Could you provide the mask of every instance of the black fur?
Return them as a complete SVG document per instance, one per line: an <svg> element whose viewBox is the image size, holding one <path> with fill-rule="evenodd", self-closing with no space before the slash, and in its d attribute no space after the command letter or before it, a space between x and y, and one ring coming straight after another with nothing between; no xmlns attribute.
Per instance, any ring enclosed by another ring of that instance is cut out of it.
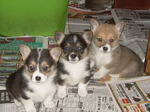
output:
<svg viewBox="0 0 150 112"><path fill-rule="evenodd" d="M28 99L29 99L28 95L27 97L24 91L25 90L33 91L29 88L28 87L28 82L23 76L23 71L24 67L23 67L21 68L17 71L16 72L11 74L8 78L6 82L6 87L12 97L13 98L19 100L17 101L21 101L19 99L21 96L22 98L27 100Z"/></svg>
<svg viewBox="0 0 150 112"><path fill-rule="evenodd" d="M57 74L55 78L55 83L59 83L57 84L62 85L65 83L65 80L64 80L60 78L60 74L65 74L69 75L69 74L64 68L64 64L59 62L58 61L57 68Z"/></svg>

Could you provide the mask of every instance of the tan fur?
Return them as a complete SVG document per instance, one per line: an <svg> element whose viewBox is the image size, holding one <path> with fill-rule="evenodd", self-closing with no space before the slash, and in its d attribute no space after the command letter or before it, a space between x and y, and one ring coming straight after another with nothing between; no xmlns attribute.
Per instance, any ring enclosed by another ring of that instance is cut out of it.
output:
<svg viewBox="0 0 150 112"><path fill-rule="evenodd" d="M115 77L115 75L120 75L117 77L122 78L127 78L132 77L139 76L143 75L143 64L139 57L138 57L136 53L135 53L130 49L126 47L119 44L119 41L120 37L124 24L123 22L117 23L116 25L108 24L100 24L95 20L92 19L91 22L91 29L93 33L94 38L93 39L92 45L90 49L91 58L94 60L99 69L100 68L98 72L96 72L94 76L100 78L108 74ZM109 46L110 51L100 51L99 49L106 45Z"/></svg>
<svg viewBox="0 0 150 112"><path fill-rule="evenodd" d="M94 37L94 41L97 46L102 46L107 43L111 45L113 47L114 45L115 47L117 43L118 44L120 34L115 30L115 26L110 24L102 24L96 29L97 30L93 32ZM96 40L99 38L103 39L102 40L101 42ZM110 42L110 39L116 40L114 42Z"/></svg>
<svg viewBox="0 0 150 112"><path fill-rule="evenodd" d="M43 71L41 68L41 73L43 73L45 75L49 75L51 71L53 71L56 67L54 65L50 67L49 66L47 63L48 62L42 62L41 65L41 67L39 68L48 67L48 70L47 71ZM26 71L30 77L31 75L32 77L33 72L28 68L31 66L36 67L37 66L35 61L31 61L31 64L29 66L25 66L26 70Z"/></svg>
<svg viewBox="0 0 150 112"><path fill-rule="evenodd" d="M46 61L44 63L44 60L41 64L41 68L47 67L48 69L45 71L41 70L44 75L49 75L51 71L53 71L55 67L56 66L51 66L50 68Z"/></svg>
<svg viewBox="0 0 150 112"><path fill-rule="evenodd" d="M63 52L62 51L61 57L65 59L67 59L67 54L66 54ZM70 47L71 46L68 42L67 45L64 47Z"/></svg>

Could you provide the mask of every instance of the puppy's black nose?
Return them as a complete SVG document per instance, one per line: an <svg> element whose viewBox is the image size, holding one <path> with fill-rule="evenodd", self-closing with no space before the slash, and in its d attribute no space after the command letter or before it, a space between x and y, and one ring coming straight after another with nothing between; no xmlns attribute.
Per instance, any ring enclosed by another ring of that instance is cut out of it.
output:
<svg viewBox="0 0 150 112"><path fill-rule="evenodd" d="M41 77L37 76L35 77L36 81L40 81L41 79Z"/></svg>
<svg viewBox="0 0 150 112"><path fill-rule="evenodd" d="M71 58L74 58L72 59L76 58L76 54L71 54Z"/></svg>
<svg viewBox="0 0 150 112"><path fill-rule="evenodd" d="M103 47L103 50L106 51L109 49L107 47Z"/></svg>

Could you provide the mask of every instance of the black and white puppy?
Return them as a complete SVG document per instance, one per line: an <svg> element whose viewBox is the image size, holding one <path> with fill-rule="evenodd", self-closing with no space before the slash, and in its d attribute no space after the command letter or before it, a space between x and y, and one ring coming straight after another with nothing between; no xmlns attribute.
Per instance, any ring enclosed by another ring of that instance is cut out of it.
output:
<svg viewBox="0 0 150 112"><path fill-rule="evenodd" d="M62 98L66 96L67 94L66 89L67 85L69 85L73 86L78 84L78 94L83 97L87 95L87 91L86 89L91 76L90 72L90 68L93 66L91 61L90 60L88 55L89 53L89 46L91 42L92 38L92 33L91 31L87 31L82 35L76 34L78 33L73 33L66 35L65 35L61 32L56 32L55 35L56 40L58 45L62 48L62 54L58 63L57 74L57 78L56 76L55 80L58 84L58 89L57 93L60 98Z"/></svg>
<svg viewBox="0 0 150 112"><path fill-rule="evenodd" d="M23 58L24 61L25 59L24 65L14 73L11 74L7 80L6 85L6 87L8 91L12 97L16 105L19 106L23 105L26 111L27 112L36 112L36 108L35 108L34 104L38 102L42 102L45 107L46 108L50 108L55 106L53 102L52 101L53 97L56 92L57 88L57 86L54 81L54 78L56 74L57 60L58 62L59 57L61 54L61 49L60 47L56 47L50 50L48 49L33 49L31 50L28 46L24 45L20 45L20 51Z"/></svg>

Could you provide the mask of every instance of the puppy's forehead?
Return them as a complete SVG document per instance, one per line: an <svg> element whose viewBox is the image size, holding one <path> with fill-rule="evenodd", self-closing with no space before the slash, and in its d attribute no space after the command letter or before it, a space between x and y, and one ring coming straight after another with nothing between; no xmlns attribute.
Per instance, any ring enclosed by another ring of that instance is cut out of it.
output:
<svg viewBox="0 0 150 112"><path fill-rule="evenodd" d="M51 65L55 62L52 61L54 61L51 56L48 49L36 49L32 50L29 56L26 61L26 64L29 64L27 65L32 64L37 65L39 63L40 65L43 61L44 62L48 64Z"/></svg>
<svg viewBox="0 0 150 112"><path fill-rule="evenodd" d="M70 45L74 45L78 43L86 43L81 35L72 33L73 34L69 34L65 36L67 37L64 39L64 44L70 43Z"/></svg>
<svg viewBox="0 0 150 112"><path fill-rule="evenodd" d="M76 42L78 37L76 36L78 35L73 35L73 41Z"/></svg>
<svg viewBox="0 0 150 112"><path fill-rule="evenodd" d="M118 36L116 30L115 31L115 26L110 24L101 24L94 33L94 34L97 38L100 37L104 37L105 39L113 37L117 37Z"/></svg>
<svg viewBox="0 0 150 112"><path fill-rule="evenodd" d="M51 55L50 54L49 50L47 49L43 49L39 55L39 63L42 64L46 64L50 66L54 64L54 61Z"/></svg>

